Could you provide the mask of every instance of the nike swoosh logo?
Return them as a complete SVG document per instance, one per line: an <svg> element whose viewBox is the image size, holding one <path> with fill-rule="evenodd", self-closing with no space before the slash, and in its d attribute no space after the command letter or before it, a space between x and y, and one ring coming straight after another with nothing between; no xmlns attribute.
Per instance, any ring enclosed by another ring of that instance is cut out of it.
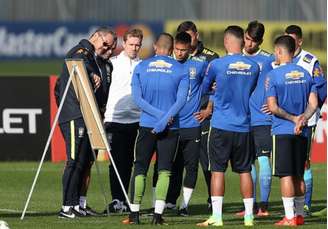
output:
<svg viewBox="0 0 328 229"><path fill-rule="evenodd" d="M196 143L200 142L200 139L196 139L195 141Z"/></svg>
<svg viewBox="0 0 328 229"><path fill-rule="evenodd" d="M201 135L205 135L209 133L209 131L201 131Z"/></svg>
<svg viewBox="0 0 328 229"><path fill-rule="evenodd" d="M70 218L75 218L75 214L69 214L61 213L63 217L64 216Z"/></svg>
<svg viewBox="0 0 328 229"><path fill-rule="evenodd" d="M268 154L272 151L268 151L262 150L262 154Z"/></svg>

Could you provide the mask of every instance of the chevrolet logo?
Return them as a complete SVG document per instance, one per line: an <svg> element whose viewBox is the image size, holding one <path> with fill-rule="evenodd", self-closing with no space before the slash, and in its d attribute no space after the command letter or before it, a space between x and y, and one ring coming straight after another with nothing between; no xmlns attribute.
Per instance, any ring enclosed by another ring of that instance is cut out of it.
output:
<svg viewBox="0 0 328 229"><path fill-rule="evenodd" d="M229 64L229 69L243 70L247 70L250 69L251 65L250 64L246 64L243 62L235 62L237 63L233 63Z"/></svg>
<svg viewBox="0 0 328 229"><path fill-rule="evenodd" d="M172 64L168 63L163 60L158 60L154 62L151 62L149 65L149 67L164 68L171 68Z"/></svg>
<svg viewBox="0 0 328 229"><path fill-rule="evenodd" d="M292 71L290 72L285 75L286 79L292 79L297 80L304 77L304 73L302 72L296 71Z"/></svg>

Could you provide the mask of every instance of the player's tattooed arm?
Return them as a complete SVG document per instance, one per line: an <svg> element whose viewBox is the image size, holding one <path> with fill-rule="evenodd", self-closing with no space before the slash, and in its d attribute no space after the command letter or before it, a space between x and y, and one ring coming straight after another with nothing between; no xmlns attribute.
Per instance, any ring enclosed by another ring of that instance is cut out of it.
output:
<svg viewBox="0 0 328 229"><path fill-rule="evenodd" d="M295 123L295 124L297 123L296 116L291 114L290 114L280 107L278 106L276 98L277 97L271 96L267 98L267 101L268 107L271 113L280 117L291 121Z"/></svg>

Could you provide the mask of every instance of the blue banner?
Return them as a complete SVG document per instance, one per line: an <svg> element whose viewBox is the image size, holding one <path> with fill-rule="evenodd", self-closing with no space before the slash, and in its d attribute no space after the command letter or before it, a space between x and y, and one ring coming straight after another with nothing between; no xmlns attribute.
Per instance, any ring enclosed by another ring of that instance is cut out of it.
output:
<svg viewBox="0 0 328 229"><path fill-rule="evenodd" d="M123 33L131 26L132 26L142 29L144 36L143 45L140 53L142 57L146 57L152 54L152 44L156 36L163 31L163 23L118 23L76 22L65 23L51 22L19 22L0 22L0 59L21 59L34 58L41 59L48 58L63 58L68 50L77 44L81 39L89 37L97 27L106 25L112 27L117 33L119 37L117 52L121 50L122 37Z"/></svg>

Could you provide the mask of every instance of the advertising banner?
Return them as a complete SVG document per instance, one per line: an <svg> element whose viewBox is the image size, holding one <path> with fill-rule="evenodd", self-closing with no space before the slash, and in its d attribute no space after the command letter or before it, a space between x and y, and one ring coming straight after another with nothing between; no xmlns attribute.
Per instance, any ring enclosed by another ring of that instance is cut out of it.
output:
<svg viewBox="0 0 328 229"><path fill-rule="evenodd" d="M49 77L12 77L0 77L0 146L1 144L0 160L40 160L50 129L50 121L49 88ZM46 158L50 158L49 153Z"/></svg>
<svg viewBox="0 0 328 229"><path fill-rule="evenodd" d="M144 34L143 45L140 53L142 57L146 57L152 54L152 44L157 35L163 31L163 23L138 23L140 22L132 23L95 22L60 23L56 22L40 22L36 23L28 22L0 22L0 59L25 59L30 58L34 59L55 58L63 58L69 49L76 45L81 39L89 37L99 26L110 26L116 31L119 37L118 49L115 51L118 52L122 49L122 37L125 31L132 27L140 28Z"/></svg>

